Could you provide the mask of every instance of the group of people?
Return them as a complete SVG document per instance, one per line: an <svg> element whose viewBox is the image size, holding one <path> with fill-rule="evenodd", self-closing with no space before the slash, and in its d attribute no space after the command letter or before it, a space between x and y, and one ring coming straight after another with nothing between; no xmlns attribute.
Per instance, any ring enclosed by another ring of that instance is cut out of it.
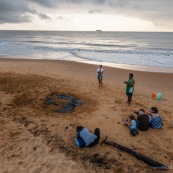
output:
<svg viewBox="0 0 173 173"><path fill-rule="evenodd" d="M126 81L123 82L126 84L126 94L128 98L127 103L129 105L131 105L132 98L134 89L135 81L133 78L133 74L131 72L129 75L129 79ZM103 87L103 73L104 71L102 65L100 65L96 72L99 85L99 87Z"/></svg>
<svg viewBox="0 0 173 173"><path fill-rule="evenodd" d="M126 120L122 123L127 125L131 128L130 129L131 134L135 136L137 133L138 135L138 131L137 129L144 131L148 130L149 128L149 127L157 129L161 128L163 124L162 121L162 120L158 112L158 109L155 107L151 107L151 108L147 114L144 110L145 109L139 109L136 113L135 111L135 115L130 115L129 119L124 119ZM126 81L123 82L126 84L126 94L128 98L127 100L127 104L130 105L131 105L132 98L134 89L135 81L133 78L133 74L131 72L129 75L129 79Z"/></svg>
<svg viewBox="0 0 173 173"><path fill-rule="evenodd" d="M123 124L128 126L130 129L130 133L134 136L138 134L138 129L142 131L147 131L150 127L156 129L157 129L161 128L163 124L157 108L152 106L148 113L147 111L146 113L144 109L139 109L139 110L135 112L134 111L135 115L130 115L128 119L123 119ZM86 128L82 126L78 126L76 129L77 132L76 137L76 142L77 146L81 148L84 147L91 147L99 143L100 137L100 132L99 128L96 128L93 135L87 128ZM126 84L126 88L127 102L128 105L131 105L132 98L134 89L135 81L133 78L133 74L131 72L129 75L129 79L126 81L123 82ZM103 70L102 65L100 65L96 72L98 81L99 83L99 87L103 87Z"/></svg>
<svg viewBox="0 0 173 173"><path fill-rule="evenodd" d="M163 123L160 115L159 114L158 109L155 107L151 107L149 111L149 112L146 113L144 110L145 109L139 109L139 110L135 112L134 111L135 115L130 115L128 119L124 119L123 122L124 125L128 125L130 129L131 134L135 136L138 132L137 129L142 130L140 131L145 131L149 129L150 127L154 129L158 129L162 127Z"/></svg>
<svg viewBox="0 0 173 173"><path fill-rule="evenodd" d="M154 129L158 129L162 127L163 123L158 111L159 110L155 107L151 107L151 109L146 113L144 109L139 109L139 110L135 112L134 111L135 115L130 115L128 119L123 119L123 124L129 126L131 135L135 136L136 135L138 134L138 129L142 131L147 131L150 127ZM86 128L82 126L78 126L76 129L77 134L76 138L76 142L77 146L81 148L86 147L91 147L99 143L100 137L100 132L99 128L96 128L93 135L87 128Z"/></svg>

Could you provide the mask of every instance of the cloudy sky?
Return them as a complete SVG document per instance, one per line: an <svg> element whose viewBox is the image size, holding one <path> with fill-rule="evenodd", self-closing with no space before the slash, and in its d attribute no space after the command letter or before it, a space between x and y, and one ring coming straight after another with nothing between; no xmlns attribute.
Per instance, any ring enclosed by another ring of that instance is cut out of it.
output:
<svg viewBox="0 0 173 173"><path fill-rule="evenodd" d="M173 0L0 0L0 30L12 29L17 30L49 30L82 31L93 31L99 29L106 31L173 31Z"/></svg>

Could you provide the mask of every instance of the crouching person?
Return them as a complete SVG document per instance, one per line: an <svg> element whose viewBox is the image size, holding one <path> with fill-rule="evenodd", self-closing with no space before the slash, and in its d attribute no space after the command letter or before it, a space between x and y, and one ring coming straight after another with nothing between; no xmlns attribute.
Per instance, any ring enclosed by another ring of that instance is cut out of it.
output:
<svg viewBox="0 0 173 173"><path fill-rule="evenodd" d="M86 147L91 147L97 144L98 142L99 144L100 136L100 132L99 128L96 128L94 132L94 134L90 133L88 129L82 126L78 126L76 129L77 133L76 142L77 146L81 148Z"/></svg>
<svg viewBox="0 0 173 173"><path fill-rule="evenodd" d="M151 107L150 112L148 113L150 121L150 127L156 129L160 129L162 127L163 123L160 115L159 114L158 109L155 107Z"/></svg>
<svg viewBox="0 0 173 173"><path fill-rule="evenodd" d="M130 115L130 118L128 119L122 120L124 121L123 124L129 126L130 130L130 134L134 136L136 136L138 133L137 127L137 123L134 115Z"/></svg>

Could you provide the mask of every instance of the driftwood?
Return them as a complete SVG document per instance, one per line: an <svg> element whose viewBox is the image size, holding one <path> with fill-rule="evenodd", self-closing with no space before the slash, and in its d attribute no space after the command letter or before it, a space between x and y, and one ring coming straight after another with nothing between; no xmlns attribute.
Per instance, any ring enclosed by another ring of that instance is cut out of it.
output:
<svg viewBox="0 0 173 173"><path fill-rule="evenodd" d="M140 153L128 148L114 142L106 140L109 138L107 136L101 143L101 144L105 143L104 144L113 146L121 150L130 154L134 156L138 159L141 160L147 164L156 168L156 169L167 170L168 168L167 166L152 159Z"/></svg>

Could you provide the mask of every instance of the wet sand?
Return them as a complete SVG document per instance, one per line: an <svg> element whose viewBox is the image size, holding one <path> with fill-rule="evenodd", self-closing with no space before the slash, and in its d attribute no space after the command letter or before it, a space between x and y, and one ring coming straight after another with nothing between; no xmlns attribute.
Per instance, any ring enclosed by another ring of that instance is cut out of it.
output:
<svg viewBox="0 0 173 173"><path fill-rule="evenodd" d="M92 131L98 126L101 131L101 140L108 136L110 140L135 150L169 166L173 165L173 151L172 147L173 143L173 115L172 117L173 108L172 104L173 100L172 90L173 84L173 74L163 73L146 72L107 67L104 67L104 87L99 89L96 77L96 72L97 66L81 63L63 61L35 60L27 60L3 59L0 59L0 93L1 97L0 104L0 110L1 114L0 119L0 172L19 173L27 172L32 173L41 172L45 173L70 172L137 172L145 173L150 172L161 172L136 159L132 156L117 149L106 145L97 145L92 148L79 149L75 144L76 125L84 125ZM130 135L129 129L121 124L122 119L128 116L140 108L147 110L152 106L157 106L164 122L163 129L150 129L145 132L139 131L139 135L134 137ZM65 93L76 97L83 101L83 105L75 108L72 112L64 114L51 111L50 107L45 105L46 98L54 93ZM136 81L135 90L131 107L126 105L125 84L122 82L127 79L130 72L134 73L134 77ZM152 92L162 92L162 100L152 100Z"/></svg>

